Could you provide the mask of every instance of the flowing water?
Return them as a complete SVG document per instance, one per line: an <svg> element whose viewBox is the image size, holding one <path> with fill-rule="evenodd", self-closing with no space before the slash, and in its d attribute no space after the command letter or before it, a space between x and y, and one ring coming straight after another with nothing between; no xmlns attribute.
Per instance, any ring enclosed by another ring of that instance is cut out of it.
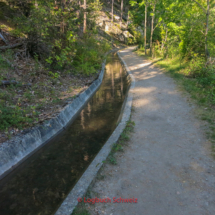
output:
<svg viewBox="0 0 215 215"><path fill-rule="evenodd" d="M129 85L127 74L123 69L117 56L116 53L110 55L107 61L105 75L101 87L87 104L73 123L69 126L55 138L48 143L25 161L12 172L0 181L0 215L49 215L54 214L62 202L66 197L91 162L112 133L115 128L120 115L121 110Z"/></svg>

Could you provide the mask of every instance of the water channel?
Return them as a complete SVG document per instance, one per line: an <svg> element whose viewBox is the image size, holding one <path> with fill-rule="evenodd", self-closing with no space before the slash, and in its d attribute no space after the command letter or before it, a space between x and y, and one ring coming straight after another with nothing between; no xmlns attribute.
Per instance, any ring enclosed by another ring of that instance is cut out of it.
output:
<svg viewBox="0 0 215 215"><path fill-rule="evenodd" d="M0 181L0 215L51 215L55 213L60 205L74 186L83 173L112 133L115 128L119 118L122 106L130 84L127 75L120 62L116 53L108 55L104 78L101 87L86 105L77 117L75 121L56 137L26 160L12 172Z"/></svg>

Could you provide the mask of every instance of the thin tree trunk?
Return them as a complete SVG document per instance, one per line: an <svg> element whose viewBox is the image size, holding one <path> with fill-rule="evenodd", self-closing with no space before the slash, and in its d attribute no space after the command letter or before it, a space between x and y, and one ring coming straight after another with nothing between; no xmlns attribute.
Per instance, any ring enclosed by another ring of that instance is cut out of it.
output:
<svg viewBox="0 0 215 215"><path fill-rule="evenodd" d="M123 9L123 0L121 0L121 16L120 25L120 29L122 27L122 23Z"/></svg>
<svg viewBox="0 0 215 215"><path fill-rule="evenodd" d="M83 32L85 35L86 31L86 27L87 23L86 22L87 18L86 7L86 0L84 0L84 21Z"/></svg>
<svg viewBox="0 0 215 215"><path fill-rule="evenodd" d="M165 39L162 41L161 50L162 51L167 40L168 29L165 24L166 33L165 35Z"/></svg>
<svg viewBox="0 0 215 215"><path fill-rule="evenodd" d="M145 56L146 54L146 38L147 24L147 3L145 6L145 20L144 33L144 42L145 52Z"/></svg>
<svg viewBox="0 0 215 215"><path fill-rule="evenodd" d="M62 12L63 20L61 23L61 27L59 28L61 28L61 32L64 33L65 24L64 20L64 16ZM63 12L66 5L66 0L62 0L61 5L61 6Z"/></svg>
<svg viewBox="0 0 215 215"><path fill-rule="evenodd" d="M114 6L113 8L114 4L114 0L112 0L112 23L113 21L113 15L114 9L113 11Z"/></svg>
<svg viewBox="0 0 215 215"><path fill-rule="evenodd" d="M0 38L4 41L6 45L9 45L9 43L0 32Z"/></svg>
<svg viewBox="0 0 215 215"><path fill-rule="evenodd" d="M154 23L155 13L154 15L155 11L156 4L154 4L153 10L153 14L151 22L151 30L150 43L150 55L152 55L152 40L154 29Z"/></svg>
<svg viewBox="0 0 215 215"><path fill-rule="evenodd" d="M129 8L128 8L127 21L127 27L128 29L129 19Z"/></svg>
<svg viewBox="0 0 215 215"><path fill-rule="evenodd" d="M35 0L35 8L38 8L38 5L37 0Z"/></svg>
<svg viewBox="0 0 215 215"><path fill-rule="evenodd" d="M168 28L166 26L166 32L164 44L165 45L167 40L168 32ZM168 56L168 44L166 47L166 54L167 52L166 59Z"/></svg>
<svg viewBox="0 0 215 215"><path fill-rule="evenodd" d="M111 71L112 71L112 88L113 96L112 96L114 99L114 87L115 89L114 84L114 76L113 67Z"/></svg>
<svg viewBox="0 0 215 215"><path fill-rule="evenodd" d="M17 43L17 44L5 46L0 46L0 50L12 49L17 47L23 45L23 43Z"/></svg>
<svg viewBox="0 0 215 215"><path fill-rule="evenodd" d="M211 1L207 0L207 9L204 8L198 1L194 0L193 0L203 11L206 15L206 20L205 35L205 55L207 59L211 56L210 55L208 48L207 39L209 27L209 23L210 7L210 2Z"/></svg>
<svg viewBox="0 0 215 215"><path fill-rule="evenodd" d="M166 43L168 34L168 28L166 26L166 32L164 44Z"/></svg>
<svg viewBox="0 0 215 215"><path fill-rule="evenodd" d="M205 53L207 60L210 56L210 54L208 48L207 40L209 27L209 21L210 9L209 0L207 0L207 7L206 20L206 24L205 39Z"/></svg>

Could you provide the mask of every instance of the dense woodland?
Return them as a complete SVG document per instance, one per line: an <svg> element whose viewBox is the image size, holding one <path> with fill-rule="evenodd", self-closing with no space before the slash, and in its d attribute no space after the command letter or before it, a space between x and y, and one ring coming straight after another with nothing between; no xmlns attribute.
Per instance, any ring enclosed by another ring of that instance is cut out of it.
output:
<svg viewBox="0 0 215 215"><path fill-rule="evenodd" d="M114 48L129 45L138 45L137 53L151 58L158 59L160 66L164 67L176 77L183 79L185 88L203 104L206 104L213 108L215 101L215 28L214 24L215 16L215 0L91 0L1 0L0 5L0 128L2 134L0 141L3 141L21 129L28 127L54 116L65 104L88 86L97 76L106 52ZM105 30L104 22L109 25L109 30ZM105 15L106 20L101 21Z"/></svg>

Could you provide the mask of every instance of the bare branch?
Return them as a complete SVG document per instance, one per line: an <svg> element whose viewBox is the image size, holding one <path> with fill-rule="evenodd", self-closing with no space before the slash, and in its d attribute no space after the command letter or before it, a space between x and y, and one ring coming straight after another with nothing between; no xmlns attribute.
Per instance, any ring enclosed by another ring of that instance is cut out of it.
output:
<svg viewBox="0 0 215 215"><path fill-rule="evenodd" d="M162 21L160 22L158 22L155 26L153 30L153 31L164 22Z"/></svg>
<svg viewBox="0 0 215 215"><path fill-rule="evenodd" d="M198 2L196 0L192 0L197 4L198 4L199 7L203 10L205 14L207 14L207 10Z"/></svg>
<svg viewBox="0 0 215 215"><path fill-rule="evenodd" d="M0 49L1 50L10 49L15 48L19 46L23 45L23 43L17 43L17 44L5 46L1 46Z"/></svg>
<svg viewBox="0 0 215 215"><path fill-rule="evenodd" d="M0 32L0 37L5 43L6 45L10 44L8 42Z"/></svg>
<svg viewBox="0 0 215 215"><path fill-rule="evenodd" d="M15 84L13 85L20 84L23 86L27 86L31 87L33 85L31 83L23 84L20 82L14 81L16 80L6 81L4 80L0 82L0 86L3 85L8 85Z"/></svg>

